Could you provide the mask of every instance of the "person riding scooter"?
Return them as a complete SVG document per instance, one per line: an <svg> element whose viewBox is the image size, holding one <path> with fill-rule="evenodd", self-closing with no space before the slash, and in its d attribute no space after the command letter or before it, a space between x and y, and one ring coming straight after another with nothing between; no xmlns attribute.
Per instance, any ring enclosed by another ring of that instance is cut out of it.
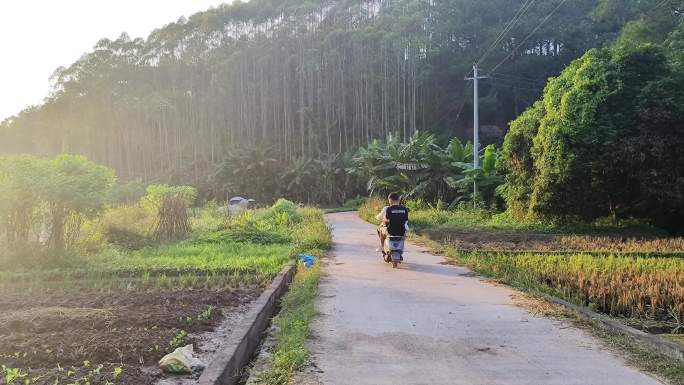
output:
<svg viewBox="0 0 684 385"><path fill-rule="evenodd" d="M408 223L408 219L409 209L400 204L400 198L398 194L394 192L389 194L388 199L389 205L382 208L382 211L375 217L381 222L377 231L380 241L380 246L376 251L382 252L387 236L393 236L404 237L409 228Z"/></svg>

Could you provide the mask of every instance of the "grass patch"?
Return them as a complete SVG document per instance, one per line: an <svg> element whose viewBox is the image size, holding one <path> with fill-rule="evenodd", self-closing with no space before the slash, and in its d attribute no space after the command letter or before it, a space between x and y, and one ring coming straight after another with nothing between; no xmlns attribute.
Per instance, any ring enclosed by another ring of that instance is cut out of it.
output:
<svg viewBox="0 0 684 385"><path fill-rule="evenodd" d="M320 278L320 265L318 261L313 267L308 269L301 264L298 266L298 270L288 292L282 300L282 310L273 322L276 329L276 344L269 367L261 376L260 383L268 385L288 385L294 373L305 364L311 354L305 346L310 333L310 323L317 313L314 306Z"/></svg>
<svg viewBox="0 0 684 385"><path fill-rule="evenodd" d="M316 315L315 304L321 273L321 266L320 257L324 256L331 247L332 243L332 237L331 230L325 222L322 210L308 209L301 213L306 219L307 226L301 226L295 230L295 243L298 253L314 255L319 258L312 268L306 268L302 263L298 264L297 272L287 294L283 298L280 312L273 322L276 330L275 336L276 342L271 360L266 371L260 375L260 383L268 385L285 385L290 383L295 372L304 365L311 355L306 346L306 342L310 334L310 323Z"/></svg>
<svg viewBox="0 0 684 385"><path fill-rule="evenodd" d="M231 218L221 214L212 206L196 211L192 217L193 231L187 239L171 244L160 244L138 248L121 247L117 242L107 244L102 250L92 254L79 253L58 257L36 254L34 263L18 263L14 256L0 258L0 292L37 292L54 289L67 290L80 290L84 288L111 289L174 289L211 288L265 285L277 274L285 263L303 250L329 248L330 237L320 209L299 208L291 202L281 200L269 208L246 212ZM123 208L121 214L126 214L131 208Z"/></svg>
<svg viewBox="0 0 684 385"><path fill-rule="evenodd" d="M666 236L665 231L634 221L623 221L616 224L601 220L591 223L578 222L574 223L549 223L521 221L511 217L506 213L496 213L486 209L462 206L454 209L447 209L445 205L440 202L433 204L418 200L414 200L403 203L410 209L410 222L413 230L422 230L426 229L437 230L503 230L515 232L533 232L545 234L577 234L635 236L652 238ZM376 223L375 215L388 203L376 197L365 199L358 209L361 218L372 223Z"/></svg>
<svg viewBox="0 0 684 385"><path fill-rule="evenodd" d="M346 201L342 206L329 208L324 209L325 213L333 213L344 212L357 211L363 205L367 198L359 197Z"/></svg>

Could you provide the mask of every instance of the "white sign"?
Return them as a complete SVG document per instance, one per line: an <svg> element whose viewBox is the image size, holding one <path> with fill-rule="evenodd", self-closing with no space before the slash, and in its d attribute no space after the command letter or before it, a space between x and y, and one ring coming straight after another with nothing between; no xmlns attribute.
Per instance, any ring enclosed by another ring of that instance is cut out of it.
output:
<svg viewBox="0 0 684 385"><path fill-rule="evenodd" d="M396 166L397 169L402 170L413 171L425 169L429 168L429 165L425 164L413 163L397 163Z"/></svg>

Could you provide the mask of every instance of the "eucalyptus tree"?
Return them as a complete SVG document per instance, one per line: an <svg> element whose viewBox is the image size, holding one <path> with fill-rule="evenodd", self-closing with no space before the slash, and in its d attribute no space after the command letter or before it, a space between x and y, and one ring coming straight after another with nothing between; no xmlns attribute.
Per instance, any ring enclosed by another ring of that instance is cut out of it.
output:
<svg viewBox="0 0 684 385"><path fill-rule="evenodd" d="M324 159L353 151L393 132L403 143L419 131L431 132L441 137L470 136L470 128L468 84L462 80L473 63L491 48L481 64L487 70L506 59L482 88L482 123L505 129L507 123L537 99L547 78L558 74L565 65L588 49L612 40L627 23L642 36L661 36L647 33L653 25L666 30L682 19L673 1L651 13L662 0L619 1L630 6L622 13L612 12L618 0L577 0L559 9L552 20L537 28L559 3L555 0L537 0L500 40L495 38L526 0L351 0L347 1L317 0L256 0L225 5L178 20L152 32L146 39L133 39L125 34L114 40L101 39L91 51L69 66L55 71L53 92L43 105L28 109L0 125L0 153L24 152L49 156L64 152L79 153L116 169L122 179L202 185L234 148L271 147L270 157L285 164L295 159Z"/></svg>

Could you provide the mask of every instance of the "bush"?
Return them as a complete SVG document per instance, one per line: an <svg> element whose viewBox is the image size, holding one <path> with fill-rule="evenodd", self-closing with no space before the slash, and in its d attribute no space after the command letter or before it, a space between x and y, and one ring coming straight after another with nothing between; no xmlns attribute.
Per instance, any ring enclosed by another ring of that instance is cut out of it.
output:
<svg viewBox="0 0 684 385"><path fill-rule="evenodd" d="M191 220L191 226L194 233L200 234L218 231L227 229L229 218L228 213L220 213L218 204L214 201L209 201L205 206L194 210L194 214Z"/></svg>
<svg viewBox="0 0 684 385"><path fill-rule="evenodd" d="M519 218L571 221L576 220L590 221L600 217L611 216L615 222L622 218L641 218L671 229L684 229L684 174L682 148L684 144L684 79L666 45L662 46L645 45L634 47L620 46L590 51L567 67L559 76L548 83L542 99L512 123L504 144L503 163L508 174L505 186L500 189L507 202L510 211Z"/></svg>
<svg viewBox="0 0 684 385"><path fill-rule="evenodd" d="M44 190L43 186L49 175L49 161L26 155L17 156L6 156L0 158L0 230L4 229L6 239L11 246L16 243L25 245L28 241L30 231L33 227L33 210L41 204Z"/></svg>
<svg viewBox="0 0 684 385"><path fill-rule="evenodd" d="M330 229L325 221L323 210L307 207L298 210L302 218L301 223L296 226L293 231L293 235L297 250L309 252L313 250L328 250L332 244L332 238Z"/></svg>
<svg viewBox="0 0 684 385"><path fill-rule="evenodd" d="M146 192L146 188L144 183L138 180L137 180L119 184L117 184L113 189L111 194L112 198L111 201L116 204L120 204L131 205L137 203L145 196Z"/></svg>
<svg viewBox="0 0 684 385"><path fill-rule="evenodd" d="M50 243L54 249L59 250L63 249L67 240L77 239L83 217L91 217L101 212L109 198L110 190L117 179L112 169L93 163L83 156L63 154L50 161L50 176L43 185L43 199L47 202L51 218L51 226ZM66 238L68 229L72 235Z"/></svg>
<svg viewBox="0 0 684 385"><path fill-rule="evenodd" d="M154 243L154 239L149 230L153 227L154 217L145 209L138 205L131 206L121 206L117 208L107 210L102 217L100 221L106 240L111 243L118 246L129 249L141 249Z"/></svg>
<svg viewBox="0 0 684 385"><path fill-rule="evenodd" d="M369 222L373 223L377 223L375 216L380 212L385 205L384 201L379 198L375 197L371 197L366 199L364 203L359 207L359 216L363 219Z"/></svg>
<svg viewBox="0 0 684 385"><path fill-rule="evenodd" d="M49 243L53 249L60 251L78 240L81 225L85 219L93 217L103 209L109 197L109 192L116 179L113 170L96 164L81 156L62 154L52 160L48 160L26 155L4 157L0 159L0 217L4 225L6 237L10 243L18 242L24 245L28 240L29 231L33 229L41 233L44 228L49 229Z"/></svg>
<svg viewBox="0 0 684 385"><path fill-rule="evenodd" d="M298 221L300 219L297 210L298 206L294 202L281 198L275 202L267 213L272 213L277 216L278 215L286 215L294 221Z"/></svg>

